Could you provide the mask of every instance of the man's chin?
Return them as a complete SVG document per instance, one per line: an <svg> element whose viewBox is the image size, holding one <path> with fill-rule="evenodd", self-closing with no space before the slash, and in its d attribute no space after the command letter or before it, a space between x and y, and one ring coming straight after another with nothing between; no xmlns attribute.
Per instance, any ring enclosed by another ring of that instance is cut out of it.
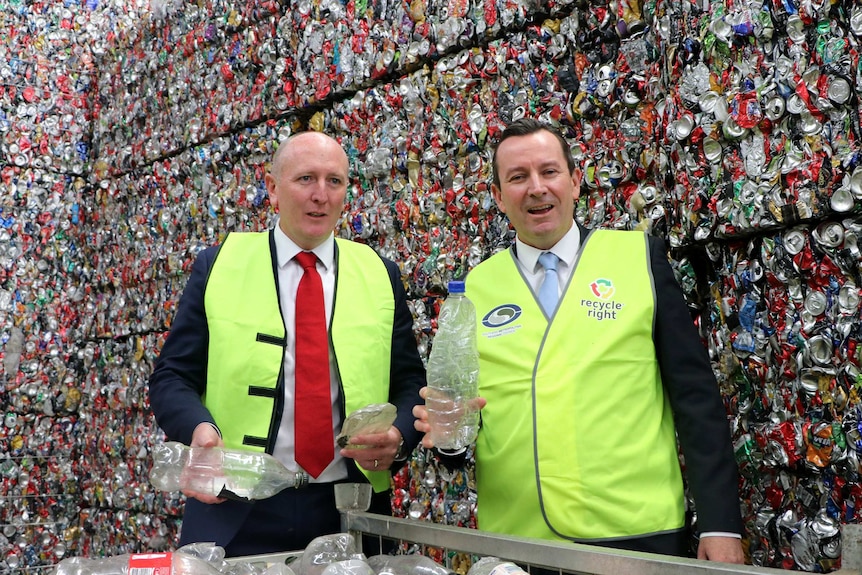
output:
<svg viewBox="0 0 862 575"><path fill-rule="evenodd" d="M558 222L553 223L547 222L529 226L529 230L524 233L519 232L519 236L524 243L543 250L553 247L565 234L569 229L565 228Z"/></svg>

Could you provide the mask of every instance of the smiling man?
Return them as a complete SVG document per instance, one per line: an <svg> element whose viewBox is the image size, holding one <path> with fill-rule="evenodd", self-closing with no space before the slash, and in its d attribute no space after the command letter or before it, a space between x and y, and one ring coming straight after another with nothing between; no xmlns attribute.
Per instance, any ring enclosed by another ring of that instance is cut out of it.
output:
<svg viewBox="0 0 862 575"><path fill-rule="evenodd" d="M517 232L515 245L479 264L466 278L466 292L477 308L482 424L475 447L479 529L548 540L562 540L671 555L687 555L690 540L676 434L685 456L687 478L696 504L700 543L696 555L703 560L743 563L737 473L724 408L710 365L668 261L664 241L636 232L589 230L574 222L574 206L579 196L581 174L561 133L532 119L520 119L505 129L494 152L492 191L497 204ZM415 408L417 430L430 432L424 406ZM434 447L427 434L422 443Z"/></svg>
<svg viewBox="0 0 862 575"><path fill-rule="evenodd" d="M179 544L211 541L225 548L228 557L301 550L315 537L340 531L340 515L335 506L334 485L346 481L371 483L374 489L370 511L391 515L389 494L391 473L400 467L418 441L411 412L425 379L399 268L365 245L334 238L333 230L344 208L348 177L348 157L335 139L320 133L303 131L280 144L265 180L272 208L279 214L277 227L262 233L229 233L221 245L203 250L196 260L165 343L149 382L150 402L157 421L169 439L193 446L253 450L269 453L305 478L302 489L289 489L260 502L227 500L188 491ZM339 449L335 441L346 415L369 404L387 402L397 406L396 420L387 432L353 436L351 448Z"/></svg>

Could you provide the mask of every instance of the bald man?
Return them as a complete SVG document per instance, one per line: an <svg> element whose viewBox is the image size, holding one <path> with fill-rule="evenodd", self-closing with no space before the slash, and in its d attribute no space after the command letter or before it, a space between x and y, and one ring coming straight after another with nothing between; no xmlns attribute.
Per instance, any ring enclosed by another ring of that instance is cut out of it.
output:
<svg viewBox="0 0 862 575"><path fill-rule="evenodd" d="M304 549L313 538L340 531L340 517L334 501L334 485L343 482L368 482L373 488L371 511L391 515L389 494L391 478L419 441L411 413L425 381L399 268L365 245L335 238L333 231L344 208L348 177L348 158L337 140L321 133L304 131L280 143L264 181L279 224L267 232L229 233L221 244L202 251L195 261L166 340L149 381L150 407L168 439L194 446L214 446L270 453L303 478L304 487L287 489L267 500L247 502L188 491L179 544L215 541L231 557ZM310 394L297 384L297 359L302 362L310 335L305 323L297 324L297 289L306 272L322 287L329 369L325 353L311 377L325 393L328 382L332 424L323 416L322 430L311 435L314 456L324 460L313 464L297 454L296 436L308 431L307 412L295 406ZM345 416L370 403L395 404L398 416L387 432L355 436L347 449L335 444Z"/></svg>

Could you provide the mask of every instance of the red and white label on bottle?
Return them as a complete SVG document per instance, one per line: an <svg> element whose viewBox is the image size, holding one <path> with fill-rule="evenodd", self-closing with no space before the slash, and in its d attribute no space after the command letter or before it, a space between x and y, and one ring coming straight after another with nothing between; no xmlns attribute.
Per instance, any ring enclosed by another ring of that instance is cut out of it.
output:
<svg viewBox="0 0 862 575"><path fill-rule="evenodd" d="M147 553L143 554L132 554L129 559L129 575L172 575L172 553Z"/></svg>

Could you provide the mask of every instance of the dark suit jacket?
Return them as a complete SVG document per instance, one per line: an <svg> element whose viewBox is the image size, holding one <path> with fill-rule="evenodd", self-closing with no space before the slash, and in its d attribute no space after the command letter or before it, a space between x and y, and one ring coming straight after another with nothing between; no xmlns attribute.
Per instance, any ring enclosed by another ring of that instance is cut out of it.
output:
<svg viewBox="0 0 862 575"><path fill-rule="evenodd" d="M697 515L697 528L699 532L726 532L743 534L738 487L738 471L732 446L727 413L709 361L708 354L697 332L683 294L667 258L667 248L664 239L649 237L650 259L656 294L656 317L653 337L663 382L672 406L678 438L684 457L686 478L695 503ZM587 230L580 226L583 238Z"/></svg>
<svg viewBox="0 0 862 575"><path fill-rule="evenodd" d="M181 298L169 333L149 381L149 400L158 424L169 438L189 445L195 427L202 422L217 423L201 401L206 385L208 332L204 303L204 293L209 272L217 255L219 246L204 249L197 257ZM394 292L395 310L392 340L389 401L397 407L396 425L411 451L419 443L420 435L414 428L413 406L422 402L418 392L425 383L425 374L413 330L413 318L407 304L406 295L397 264L382 258L386 266ZM186 504L182 540L187 541L229 541L250 510L250 505L229 501L216 505L207 505L191 499ZM348 471L351 481L365 481L364 477L349 460ZM273 274L277 268L273 235L270 231L270 249L273 259ZM205 513L208 518L197 522L195 515ZM396 462L393 471L401 465Z"/></svg>

